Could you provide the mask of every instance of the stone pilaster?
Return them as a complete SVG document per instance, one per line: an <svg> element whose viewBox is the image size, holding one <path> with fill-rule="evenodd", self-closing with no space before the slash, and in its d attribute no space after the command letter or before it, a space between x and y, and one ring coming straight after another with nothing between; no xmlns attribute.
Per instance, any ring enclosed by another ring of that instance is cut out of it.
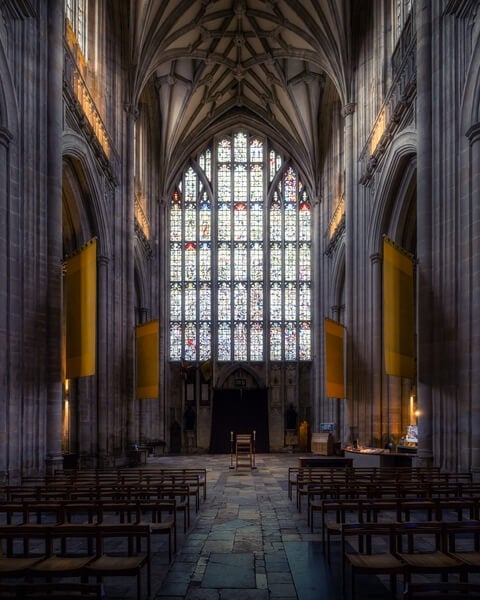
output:
<svg viewBox="0 0 480 600"><path fill-rule="evenodd" d="M418 459L421 464L427 464L433 460L433 441L432 437L433 427L432 400L433 374L433 321L435 309L433 298L433 282L432 227L433 214L432 193L432 93L431 41L432 35L431 13L432 9L430 0L417 0L416 9L417 31L417 184L417 213L418 299L418 343L417 347L418 369L418 386L419 432Z"/></svg>
<svg viewBox="0 0 480 600"><path fill-rule="evenodd" d="M47 416L46 464L48 470L56 469L61 463L62 459L61 445L62 433L62 374L61 370L62 360L61 334L62 314L62 165L63 91L63 42L64 8L62 0L51 0L48 6L48 58L47 81L47 235L47 276L48 280L47 301Z"/></svg>

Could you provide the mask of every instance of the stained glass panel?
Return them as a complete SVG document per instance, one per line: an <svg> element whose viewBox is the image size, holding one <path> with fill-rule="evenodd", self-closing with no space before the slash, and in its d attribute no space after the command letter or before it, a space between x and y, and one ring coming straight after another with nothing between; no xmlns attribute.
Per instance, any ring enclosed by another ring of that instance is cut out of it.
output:
<svg viewBox="0 0 480 600"><path fill-rule="evenodd" d="M263 240L263 206L259 203L255 203L250 205L250 239L258 241Z"/></svg>
<svg viewBox="0 0 480 600"><path fill-rule="evenodd" d="M250 244L250 267L249 271L250 281L263 281L263 268L264 264L263 257L263 244L256 242Z"/></svg>
<svg viewBox="0 0 480 600"><path fill-rule="evenodd" d="M297 291L296 284L292 283L287 283L285 287L284 308L285 306L284 315L285 320L290 321L295 321L297 316Z"/></svg>
<svg viewBox="0 0 480 600"><path fill-rule="evenodd" d="M264 304L263 298L264 294L264 289L262 284L258 283L252 283L250 289L250 300L249 304L250 308L250 319L253 321L262 321L263 318Z"/></svg>
<svg viewBox="0 0 480 600"><path fill-rule="evenodd" d="M282 308L283 304L282 299L282 290L280 284L274 283L271 288L270 293L270 317L272 321L278 321L282 320Z"/></svg>
<svg viewBox="0 0 480 600"><path fill-rule="evenodd" d="M270 341L269 339L270 347L270 359L273 361L278 361L282 360L283 347L282 346L282 326L278 323L271 323L270 328Z"/></svg>
<svg viewBox="0 0 480 600"><path fill-rule="evenodd" d="M170 244L170 280L179 282L182 281L182 256L181 245L177 243Z"/></svg>
<svg viewBox="0 0 480 600"><path fill-rule="evenodd" d="M251 323L250 326L250 361L262 361L264 356L263 349L264 342L263 341L263 323Z"/></svg>
<svg viewBox="0 0 480 600"><path fill-rule="evenodd" d="M188 283L185 287L184 294L184 312L186 320L194 321L196 318L196 302L197 294L196 285L192 283Z"/></svg>
<svg viewBox="0 0 480 600"><path fill-rule="evenodd" d="M234 286L234 319L239 321L242 320L246 320L247 316L247 310L248 302L246 285L243 283L236 283Z"/></svg>
<svg viewBox="0 0 480 600"><path fill-rule="evenodd" d="M253 138L250 143L250 159L252 162L263 163L263 141L257 138Z"/></svg>
<svg viewBox="0 0 480 600"><path fill-rule="evenodd" d="M170 356L171 360L180 360L182 357L182 328L181 323L177 322L170 322Z"/></svg>
<svg viewBox="0 0 480 600"><path fill-rule="evenodd" d="M196 268L197 256L196 247L196 243L192 242L187 242L185 245L185 253L184 257L185 265L184 281L195 281L197 277Z"/></svg>
<svg viewBox="0 0 480 600"><path fill-rule="evenodd" d="M281 281L283 272L282 265L282 260L283 256L281 244L277 243L272 243L270 246L270 281Z"/></svg>
<svg viewBox="0 0 480 600"><path fill-rule="evenodd" d="M218 330L218 361L229 361L231 358L231 324L223 322L219 323Z"/></svg>
<svg viewBox="0 0 480 600"><path fill-rule="evenodd" d="M245 361L248 359L247 350L247 328L245 323L241 322L236 322L234 325L234 360L239 361Z"/></svg>
<svg viewBox="0 0 480 600"><path fill-rule="evenodd" d="M285 323L285 347L284 352L285 360L289 361L296 360L297 356L297 350L296 346L297 336L297 328L295 323Z"/></svg>
<svg viewBox="0 0 480 600"><path fill-rule="evenodd" d="M211 285L203 282L200 286L199 301L199 319L203 321L210 321L211 317Z"/></svg>
<svg viewBox="0 0 480 600"><path fill-rule="evenodd" d="M196 338L197 332L196 323L185 322L185 327L184 350L185 360L193 361L197 359L196 352Z"/></svg>
<svg viewBox="0 0 480 600"><path fill-rule="evenodd" d="M180 284L176 283L171 284L170 293L170 321L180 321L182 318L182 288Z"/></svg>
<svg viewBox="0 0 480 600"><path fill-rule="evenodd" d="M231 244L227 243L220 243L218 250L218 272L217 276L219 281L231 281Z"/></svg>
<svg viewBox="0 0 480 600"><path fill-rule="evenodd" d="M220 283L218 289L218 308L217 306L218 314L218 319L221 321L227 321L231 319L231 283Z"/></svg>
<svg viewBox="0 0 480 600"><path fill-rule="evenodd" d="M247 248L246 244L238 244L234 246L234 276L235 280L243 280L247 279Z"/></svg>
<svg viewBox="0 0 480 600"><path fill-rule="evenodd" d="M202 281L209 281L211 278L211 244L207 243L201 243L199 251L199 279Z"/></svg>
<svg viewBox="0 0 480 600"><path fill-rule="evenodd" d="M199 328L199 354L198 358L202 361L208 360L211 356L211 324L209 320L205 322L200 323Z"/></svg>

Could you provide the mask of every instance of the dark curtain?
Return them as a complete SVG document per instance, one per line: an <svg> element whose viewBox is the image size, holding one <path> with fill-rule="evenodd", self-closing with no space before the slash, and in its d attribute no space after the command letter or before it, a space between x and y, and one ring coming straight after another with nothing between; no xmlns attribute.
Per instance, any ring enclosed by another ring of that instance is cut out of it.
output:
<svg viewBox="0 0 480 600"><path fill-rule="evenodd" d="M222 390L214 390L213 397L212 426L210 452L215 453L229 453L231 448L230 444L231 430L236 434L252 433L255 429L256 435L255 449L257 453L265 453L269 451L268 417L268 396L267 389L230 389Z"/></svg>

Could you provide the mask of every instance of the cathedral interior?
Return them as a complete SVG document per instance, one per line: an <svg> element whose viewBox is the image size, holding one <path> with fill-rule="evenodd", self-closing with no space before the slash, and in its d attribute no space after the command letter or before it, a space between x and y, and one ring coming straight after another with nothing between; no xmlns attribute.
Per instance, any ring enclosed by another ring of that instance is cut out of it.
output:
<svg viewBox="0 0 480 600"><path fill-rule="evenodd" d="M2 0L0 8L0 483L50 471L70 460L82 468L126 465L131 449L151 443L167 455L229 453L232 432L254 431L259 454L307 450L314 435L329 430L335 450L408 447L418 463L446 470L480 472L480 12L479 0L121 0Z"/></svg>

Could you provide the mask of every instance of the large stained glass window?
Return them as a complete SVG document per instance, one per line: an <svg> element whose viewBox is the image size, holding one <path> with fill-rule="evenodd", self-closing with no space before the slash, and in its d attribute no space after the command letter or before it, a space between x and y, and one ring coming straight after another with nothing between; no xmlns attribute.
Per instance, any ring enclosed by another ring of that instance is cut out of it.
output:
<svg viewBox="0 0 480 600"><path fill-rule="evenodd" d="M169 355L172 361L204 361L212 358L217 361L303 361L311 359L311 205L306 191L297 173L287 161L261 138L243 131L237 131L216 141L189 165L172 196L170 204L169 249L170 254Z"/></svg>

